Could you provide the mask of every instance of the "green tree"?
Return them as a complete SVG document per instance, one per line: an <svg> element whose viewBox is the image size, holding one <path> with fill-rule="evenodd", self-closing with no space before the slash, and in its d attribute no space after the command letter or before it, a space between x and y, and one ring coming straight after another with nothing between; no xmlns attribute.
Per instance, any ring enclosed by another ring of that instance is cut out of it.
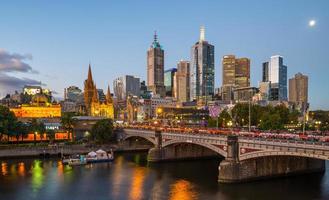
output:
<svg viewBox="0 0 329 200"><path fill-rule="evenodd" d="M221 128L227 127L227 123L230 121L232 121L231 115L230 115L226 109L224 110L220 113L220 114L218 118L218 121L219 127L223 127Z"/></svg>
<svg viewBox="0 0 329 200"><path fill-rule="evenodd" d="M34 143L36 143L36 135L39 134L40 134L41 138L43 138L43 136L46 131L45 127L43 122L38 122L35 118L33 119L32 120L30 126L30 130L33 132L34 136Z"/></svg>
<svg viewBox="0 0 329 200"><path fill-rule="evenodd" d="M280 116L278 113L271 113L273 114L268 114L263 117L261 122L259 128L263 130L280 130L284 128L284 124L281 123Z"/></svg>
<svg viewBox="0 0 329 200"><path fill-rule="evenodd" d="M16 122L17 124L17 119L13 112L10 111L9 108L4 106L0 105L0 141L2 140L3 136L3 135L7 135L9 140L9 136L14 134L15 132Z"/></svg>
<svg viewBox="0 0 329 200"><path fill-rule="evenodd" d="M99 120L92 128L90 138L94 141L101 143L109 142L112 139L113 135L113 121L110 119L101 119L103 120Z"/></svg>
<svg viewBox="0 0 329 200"><path fill-rule="evenodd" d="M73 140L75 139L75 134L74 136L73 129L76 121L73 117L76 115L73 113L63 113L62 117L61 118L61 124L65 131L66 130L69 134L72 133L72 138L69 139Z"/></svg>
<svg viewBox="0 0 329 200"><path fill-rule="evenodd" d="M19 141L19 137L21 137L23 141L23 139L26 135L27 136L30 131L30 127L29 124L24 123L20 121L17 121L16 126L15 124L15 129L14 136L15 136L17 140L17 144Z"/></svg>
<svg viewBox="0 0 329 200"><path fill-rule="evenodd" d="M51 144L52 143L53 143L55 139L55 136L56 132L55 131L51 129L47 129L46 132L48 138Z"/></svg>

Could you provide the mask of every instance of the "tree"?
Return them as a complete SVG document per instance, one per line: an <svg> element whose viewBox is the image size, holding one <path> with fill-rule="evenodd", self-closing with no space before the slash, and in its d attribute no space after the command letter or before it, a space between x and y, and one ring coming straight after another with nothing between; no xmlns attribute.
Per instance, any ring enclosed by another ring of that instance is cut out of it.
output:
<svg viewBox="0 0 329 200"><path fill-rule="evenodd" d="M61 124L62 126L69 134L72 133L72 138L70 139L74 140L75 138L73 131L73 129L76 121L73 117L76 115L73 113L63 113L63 114L61 118Z"/></svg>
<svg viewBox="0 0 329 200"><path fill-rule="evenodd" d="M232 119L230 115L226 109L224 110L220 113L220 114L218 118L218 121L219 127L223 127L221 128L227 127L227 122L232 121Z"/></svg>
<svg viewBox="0 0 329 200"><path fill-rule="evenodd" d="M259 128L263 130L280 130L284 128L283 124L280 121L280 115L277 113L271 113L273 114L264 115L260 124Z"/></svg>
<svg viewBox="0 0 329 200"><path fill-rule="evenodd" d="M3 136L3 135L7 135L9 140L9 135L13 135L15 131L15 127L16 125L17 119L13 112L10 111L9 108L4 106L0 105L0 141L2 140Z"/></svg>
<svg viewBox="0 0 329 200"><path fill-rule="evenodd" d="M19 138L21 135L23 141L23 137L25 137L30 131L30 126L27 124L20 121L17 121L15 128L15 130L14 134L17 140L17 144L19 142Z"/></svg>
<svg viewBox="0 0 329 200"><path fill-rule="evenodd" d="M92 128L90 138L94 141L101 143L109 142L112 139L113 135L113 121L110 119L101 119L103 120L99 120Z"/></svg>
<svg viewBox="0 0 329 200"><path fill-rule="evenodd" d="M30 125L30 129L34 134L34 144L36 141L36 135L39 134L40 134L41 138L43 138L43 136L46 131L45 127L43 122L38 122L35 118L33 119L32 120Z"/></svg>
<svg viewBox="0 0 329 200"><path fill-rule="evenodd" d="M55 139L55 134L56 134L54 130L50 129L47 129L46 132L48 138L50 142L50 143L54 143L53 142Z"/></svg>

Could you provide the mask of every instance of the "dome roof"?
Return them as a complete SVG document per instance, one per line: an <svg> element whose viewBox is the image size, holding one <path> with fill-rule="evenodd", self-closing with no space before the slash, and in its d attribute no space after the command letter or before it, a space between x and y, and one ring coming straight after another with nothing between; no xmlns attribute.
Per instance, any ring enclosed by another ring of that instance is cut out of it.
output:
<svg viewBox="0 0 329 200"><path fill-rule="evenodd" d="M32 98L32 103L35 104L44 104L48 103L48 97L47 99L46 95L42 94L38 93L40 94L35 94Z"/></svg>

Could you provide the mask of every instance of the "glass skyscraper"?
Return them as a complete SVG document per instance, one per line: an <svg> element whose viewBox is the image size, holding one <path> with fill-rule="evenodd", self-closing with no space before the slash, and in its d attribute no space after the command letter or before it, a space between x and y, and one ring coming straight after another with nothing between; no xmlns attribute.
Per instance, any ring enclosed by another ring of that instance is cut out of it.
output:
<svg viewBox="0 0 329 200"><path fill-rule="evenodd" d="M275 55L270 58L268 73L268 80L271 84L271 90L273 91L271 95L270 95L271 100L282 101L287 101L287 66L283 65L283 57L279 55Z"/></svg>
<svg viewBox="0 0 329 200"><path fill-rule="evenodd" d="M205 39L205 31L204 27L201 27L200 32L200 38L198 42L192 47L191 51L191 55L190 86L190 100L200 100L204 99L209 98L214 95L214 46L208 43Z"/></svg>

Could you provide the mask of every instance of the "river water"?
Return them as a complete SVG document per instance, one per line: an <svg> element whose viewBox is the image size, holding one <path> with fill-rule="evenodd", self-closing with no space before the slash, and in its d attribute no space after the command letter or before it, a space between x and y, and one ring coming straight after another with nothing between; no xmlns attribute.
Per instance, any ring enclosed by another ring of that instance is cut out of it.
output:
<svg viewBox="0 0 329 200"><path fill-rule="evenodd" d="M247 200L296 199L300 200L305 199L329 199L329 163L327 162L327 173L323 174L316 174L247 183L241 184L225 185L217 183L218 170L219 160L206 160L173 162L152 164L146 163L146 153L125 153L121 154L117 154L114 163L101 163L75 167L63 166L59 160L55 159L22 159L0 160L1 165L0 172L0 199L13 200L28 200L32 199L49 200L55 199L58 200L100 200L107 199L122 200L161 199L182 200L199 199L206 200L217 199L228 200L235 199Z"/></svg>

